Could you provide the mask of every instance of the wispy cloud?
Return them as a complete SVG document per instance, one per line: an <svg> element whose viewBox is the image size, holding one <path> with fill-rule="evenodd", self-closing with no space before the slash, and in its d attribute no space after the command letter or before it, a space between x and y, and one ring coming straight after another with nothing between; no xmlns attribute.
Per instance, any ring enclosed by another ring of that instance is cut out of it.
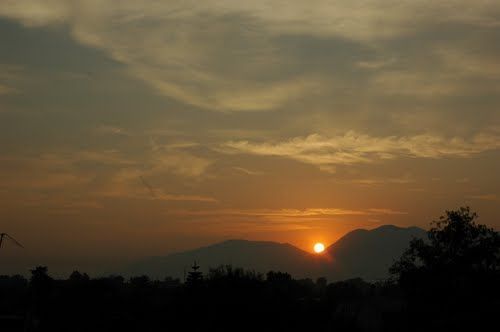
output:
<svg viewBox="0 0 500 332"><path fill-rule="evenodd" d="M259 171L250 170L246 168L242 167L233 167L233 169L245 174L250 175L260 175L263 173Z"/></svg>
<svg viewBox="0 0 500 332"><path fill-rule="evenodd" d="M434 1L365 1L361 4L348 0L335 1L317 0L312 7L301 0L278 1L270 0L257 0L248 2L219 0L193 1L146 1L124 0L118 4L113 1L53 0L41 2L36 0L3 0L0 15L17 20L28 26L67 24L74 38L82 44L102 50L115 60L126 65L130 74L144 81L161 93L185 103L216 111L259 111L280 108L305 96L316 98L319 91L326 86L335 86L335 78L312 66L299 55L282 50L275 42L282 36L303 36L315 40L326 38L347 40L378 50L387 46L377 47L377 43L383 43L424 32L431 26L440 26L444 24L456 24L493 29L499 25L498 15L500 8L498 1L471 2L463 0L458 1L452 6ZM454 82L440 74L438 80L417 74L423 68L413 71L393 71L379 75L373 82L385 86L381 91L429 94L451 92L445 83ZM373 70L385 67L393 62L392 57L383 54L374 60L364 59L354 62L352 66ZM478 58L465 59L467 68L477 70ZM331 96L331 90L325 89L324 95ZM412 17L412 24L408 25L407 17ZM496 61L491 59L487 68ZM464 63L463 59L456 59L460 63Z"/></svg>
<svg viewBox="0 0 500 332"><path fill-rule="evenodd" d="M500 201L500 196L495 194L481 194L477 195L469 195L468 198L477 200L488 201Z"/></svg>
<svg viewBox="0 0 500 332"><path fill-rule="evenodd" d="M408 214L407 212L399 211L386 208L371 208L367 211L376 215L404 215Z"/></svg>
<svg viewBox="0 0 500 332"><path fill-rule="evenodd" d="M9 86L0 84L0 95L12 94L18 92L18 90L14 88L10 87Z"/></svg>
<svg viewBox="0 0 500 332"><path fill-rule="evenodd" d="M179 202L191 202L214 203L219 201L213 197L198 195L176 194L166 193L161 189L157 188L153 189L154 195L152 195L150 190L142 190L136 186L123 184L119 186L111 186L107 189L104 189L96 193L100 197L143 200Z"/></svg>
<svg viewBox="0 0 500 332"><path fill-rule="evenodd" d="M264 143L245 141L229 141L221 146L220 151L226 153L242 153L266 156L278 156L293 159L301 162L318 166L321 170L330 171L336 165L349 165L361 163L369 163L377 161L404 157L421 158L469 157L478 153L491 150L500 149L500 136L495 133L479 134L468 140L456 137L447 139L439 136L427 134L404 137L389 136L385 137L374 137L353 132L349 132L344 135L332 137L325 137L315 134L304 137L298 137L285 141L273 143L264 142Z"/></svg>
<svg viewBox="0 0 500 332"><path fill-rule="evenodd" d="M171 174L193 177L199 176L209 163L186 152L169 150L170 156L162 157L163 150L157 151L159 155L143 157L139 155L135 157L127 156L116 150L83 150L79 151L68 151L48 152L33 156L0 156L0 179L4 187L8 188L13 197L18 193L39 192L44 195L34 195L32 200L50 205L47 197L52 197L55 204L62 207L72 203L72 211L81 199L86 201L104 198L114 198L146 200L199 202L212 203L217 202L216 198L192 193L183 193L178 190L167 192L161 188L149 185L143 176L160 177ZM65 200L59 197L65 193L73 193ZM77 199L73 194L78 193Z"/></svg>
<svg viewBox="0 0 500 332"><path fill-rule="evenodd" d="M379 223L381 218L392 216L405 215L406 212L395 210L388 208L377 208L361 209L357 210L349 209L325 207L326 208L317 208L295 209L291 208L277 209L239 209L219 208L199 210L190 209L178 210L169 210L165 212L166 216L175 217L183 220L187 223L191 222L196 224L196 227L208 233L216 231L219 232L227 232L232 235L240 233L250 232L255 233L261 232L302 231L317 229L321 229L327 225L338 222L343 222L347 220L364 220L371 223L375 222Z"/></svg>
<svg viewBox="0 0 500 332"><path fill-rule="evenodd" d="M249 3L219 0L208 0L201 3L190 1L171 0L160 2L152 0L139 3L131 0L121 2L119 7L114 8L114 1L96 3L90 1L74 0L49 0L42 3L36 0L5 0L1 11L3 15L14 17L29 25L41 25L62 22L93 14L98 19L113 17L112 23L130 24L160 17L171 19L190 18L204 13L214 15L242 13L258 17L265 24L278 31L290 31L320 34L338 34L353 38L365 39L382 38L411 32L415 25L423 24L433 19L443 22L461 22L481 26L497 26L499 22L495 15L500 7L495 0L485 0L473 5L464 0L458 1L452 6L435 2L430 0L399 2L391 0L378 1L374 0L364 2L360 5L347 0L342 0L333 2L328 0L317 0L313 7L298 0L290 0L285 3L271 0L256 0ZM412 15L414 24L410 27L402 18ZM385 19L384 24L379 24L381 18ZM468 4L467 10L462 9ZM89 22L77 23L84 24Z"/></svg>
<svg viewBox="0 0 500 332"><path fill-rule="evenodd" d="M177 195L164 193L163 190L155 188L142 176L139 176L142 183L148 191L151 196L152 200L176 201L185 201L208 202L217 202L217 200L211 197L194 195Z"/></svg>
<svg viewBox="0 0 500 332"><path fill-rule="evenodd" d="M117 126L109 125L100 125L95 128L94 131L98 134L107 135L105 134L114 135L124 135L126 136L130 134L123 128Z"/></svg>
<svg viewBox="0 0 500 332"><path fill-rule="evenodd" d="M26 78L26 74L21 66L12 65L8 65L0 63L0 95L15 94L21 91L14 85L20 81Z"/></svg>
<svg viewBox="0 0 500 332"><path fill-rule="evenodd" d="M305 209L222 209L200 210L185 210L169 211L169 214L173 213L181 215L206 216L237 216L260 217L274 218L275 217L298 218L321 217L350 216L390 215L406 214L407 213L387 208L373 208L360 210L356 210L337 208L307 208Z"/></svg>
<svg viewBox="0 0 500 332"><path fill-rule="evenodd" d="M351 183L368 186L376 185L391 184L400 184L405 185L411 183L415 183L413 182L417 181L409 177L400 177L398 178L363 178L348 180L343 180L340 182L347 183Z"/></svg>
<svg viewBox="0 0 500 332"><path fill-rule="evenodd" d="M178 175L189 177L199 177L204 174L209 166L213 164L213 160L208 158L196 155L191 152L189 148L197 147L199 143L193 142L176 142L164 144L159 144L151 137L151 168L150 173L171 172Z"/></svg>

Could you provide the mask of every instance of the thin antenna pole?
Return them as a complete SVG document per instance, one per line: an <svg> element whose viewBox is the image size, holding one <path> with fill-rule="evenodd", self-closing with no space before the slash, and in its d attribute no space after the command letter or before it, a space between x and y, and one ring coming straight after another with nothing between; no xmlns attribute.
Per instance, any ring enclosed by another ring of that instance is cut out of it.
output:
<svg viewBox="0 0 500 332"><path fill-rule="evenodd" d="M22 248L24 248L24 246L11 236L9 234L5 233L0 233L0 249L2 246L4 238L11 240L14 244Z"/></svg>

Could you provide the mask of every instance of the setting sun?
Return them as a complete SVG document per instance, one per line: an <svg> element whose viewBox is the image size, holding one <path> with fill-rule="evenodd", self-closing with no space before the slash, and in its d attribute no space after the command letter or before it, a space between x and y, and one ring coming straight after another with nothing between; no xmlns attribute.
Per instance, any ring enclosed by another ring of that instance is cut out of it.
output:
<svg viewBox="0 0 500 332"><path fill-rule="evenodd" d="M316 243L314 246L314 252L317 253L322 253L325 249L325 248L324 244L320 243Z"/></svg>

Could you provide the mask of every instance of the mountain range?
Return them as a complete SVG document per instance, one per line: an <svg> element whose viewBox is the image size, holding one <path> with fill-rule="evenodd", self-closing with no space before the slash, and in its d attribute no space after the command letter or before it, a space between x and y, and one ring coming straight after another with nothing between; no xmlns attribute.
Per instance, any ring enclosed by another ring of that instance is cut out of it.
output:
<svg viewBox="0 0 500 332"><path fill-rule="evenodd" d="M290 244L264 241L230 240L183 252L175 253L161 257L152 257L135 263L127 268L126 275L147 275L153 278L163 278L167 276L181 278L188 272L195 261L201 266L200 270L205 273L210 269L222 265L230 265L266 274L269 270L287 272L296 278L312 278L325 277L330 281L342 280L359 277L371 281L387 278L389 265L402 254L412 238L426 238L426 231L417 227L403 228L391 225L385 225L371 230L360 229L349 232L333 244L327 247L322 254L315 254L304 251Z"/></svg>

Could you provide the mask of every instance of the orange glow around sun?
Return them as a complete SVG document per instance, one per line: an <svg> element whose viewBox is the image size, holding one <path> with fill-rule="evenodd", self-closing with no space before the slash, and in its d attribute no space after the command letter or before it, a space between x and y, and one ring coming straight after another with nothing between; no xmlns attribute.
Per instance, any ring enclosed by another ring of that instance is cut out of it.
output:
<svg viewBox="0 0 500 332"><path fill-rule="evenodd" d="M313 248L315 253L322 253L325 249L325 248L324 244L320 243L316 243Z"/></svg>

